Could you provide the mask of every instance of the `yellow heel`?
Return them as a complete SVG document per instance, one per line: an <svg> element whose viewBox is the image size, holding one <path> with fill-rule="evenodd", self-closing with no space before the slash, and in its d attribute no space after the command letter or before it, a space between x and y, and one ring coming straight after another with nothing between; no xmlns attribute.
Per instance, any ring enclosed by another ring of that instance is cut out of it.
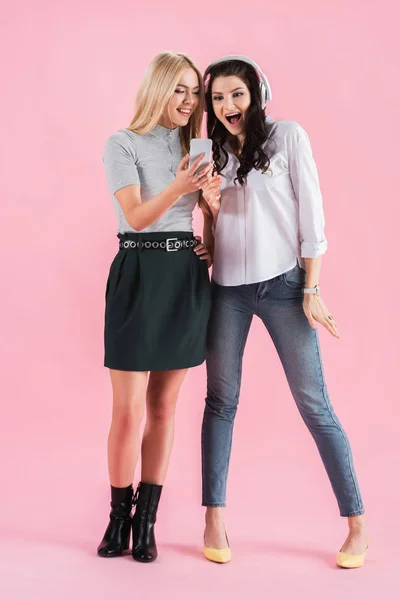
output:
<svg viewBox="0 0 400 600"><path fill-rule="evenodd" d="M336 561L337 565L342 568L346 568L350 569L355 568L359 568L363 566L365 559L367 553L371 542L368 541L367 547L364 553L359 555L353 555L349 554L339 551Z"/></svg>
<svg viewBox="0 0 400 600"><path fill-rule="evenodd" d="M231 560L231 549L230 549L228 537L226 531L225 527L225 533L228 546L227 548L219 549L215 549L204 546L204 556L210 561L222 564L227 563Z"/></svg>

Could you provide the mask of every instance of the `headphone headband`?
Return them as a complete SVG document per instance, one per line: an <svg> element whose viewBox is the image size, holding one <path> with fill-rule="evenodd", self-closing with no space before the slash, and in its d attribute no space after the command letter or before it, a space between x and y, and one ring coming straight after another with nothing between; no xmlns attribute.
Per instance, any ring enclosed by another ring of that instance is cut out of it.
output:
<svg viewBox="0 0 400 600"><path fill-rule="evenodd" d="M250 58L246 56L242 55L227 55L212 62L207 68L204 73L203 78L204 82L213 67L219 64L226 62L235 60L244 62L248 64L254 68L258 74L260 79L260 84L261 98L262 108L264 109L267 102L272 99L272 94L270 85L266 76L256 62Z"/></svg>

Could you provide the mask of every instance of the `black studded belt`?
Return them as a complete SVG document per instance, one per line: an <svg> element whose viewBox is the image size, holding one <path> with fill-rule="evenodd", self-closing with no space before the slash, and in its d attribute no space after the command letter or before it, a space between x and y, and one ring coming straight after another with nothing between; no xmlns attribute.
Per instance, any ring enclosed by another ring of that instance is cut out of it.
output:
<svg viewBox="0 0 400 600"><path fill-rule="evenodd" d="M184 239L172 238L168 238L163 240L141 241L127 240L119 242L119 248L122 250L163 250L167 252L173 252L193 248L199 243L197 239L193 238Z"/></svg>

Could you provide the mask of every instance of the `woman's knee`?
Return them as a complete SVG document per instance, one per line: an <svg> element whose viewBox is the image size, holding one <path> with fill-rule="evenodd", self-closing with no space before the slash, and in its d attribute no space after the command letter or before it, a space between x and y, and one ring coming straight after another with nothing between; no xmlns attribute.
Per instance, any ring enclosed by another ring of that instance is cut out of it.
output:
<svg viewBox="0 0 400 600"><path fill-rule="evenodd" d="M206 411L215 414L224 418L234 419L237 411L238 405L238 396L234 393L230 394L222 393L217 393L208 389L207 393L206 402Z"/></svg>
<svg viewBox="0 0 400 600"><path fill-rule="evenodd" d="M147 403L147 418L154 422L160 423L160 424L169 422L173 419L175 415L176 405L176 398L162 398Z"/></svg>
<svg viewBox="0 0 400 600"><path fill-rule="evenodd" d="M112 415L112 425L122 430L132 430L139 429L143 417L144 409L144 400L135 402L133 401L121 401L121 399L117 399L113 406Z"/></svg>
<svg viewBox="0 0 400 600"><path fill-rule="evenodd" d="M333 427L337 429L337 419L332 406L326 389L320 389L315 392L315 394L303 395L294 394L297 406L303 419L310 429L320 429Z"/></svg>

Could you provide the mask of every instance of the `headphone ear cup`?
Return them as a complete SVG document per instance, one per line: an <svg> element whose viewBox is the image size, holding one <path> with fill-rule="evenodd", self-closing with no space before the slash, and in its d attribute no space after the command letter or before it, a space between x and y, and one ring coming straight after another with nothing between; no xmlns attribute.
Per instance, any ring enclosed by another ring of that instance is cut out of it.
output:
<svg viewBox="0 0 400 600"><path fill-rule="evenodd" d="M260 93L261 105L262 109L265 109L267 102L267 92L265 84L262 82L260 82Z"/></svg>

